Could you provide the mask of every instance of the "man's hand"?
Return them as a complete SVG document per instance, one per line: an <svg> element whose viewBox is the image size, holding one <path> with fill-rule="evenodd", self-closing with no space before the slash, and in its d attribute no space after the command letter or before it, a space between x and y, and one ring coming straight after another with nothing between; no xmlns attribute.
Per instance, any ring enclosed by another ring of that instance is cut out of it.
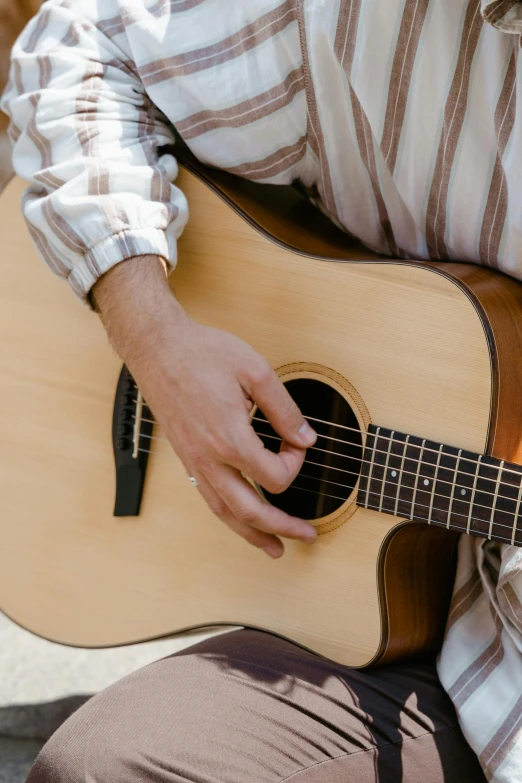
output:
<svg viewBox="0 0 522 783"><path fill-rule="evenodd" d="M132 373L147 402L189 474L196 477L200 491L213 512L242 537L272 557L282 556L284 549L279 536L311 542L317 537L314 527L306 521L288 515L265 502L242 474L249 477L271 493L283 492L292 482L303 464L306 447L314 444L316 436L270 365L245 342L226 332L198 324L187 315L172 294L158 259L150 256L130 259L116 266L96 284L93 293L111 342ZM249 415L254 404L258 405L283 440L280 452L275 454L266 449L252 428Z"/></svg>

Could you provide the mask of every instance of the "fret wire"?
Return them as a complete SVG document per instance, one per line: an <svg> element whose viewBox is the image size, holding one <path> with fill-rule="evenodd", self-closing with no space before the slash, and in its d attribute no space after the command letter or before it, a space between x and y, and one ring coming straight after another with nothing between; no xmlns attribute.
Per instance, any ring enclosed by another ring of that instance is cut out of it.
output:
<svg viewBox="0 0 522 783"><path fill-rule="evenodd" d="M421 449L419 454L418 465L416 475L414 490L412 501L412 510L414 511L416 503L416 499L418 487L418 484L420 476L420 469L424 452L425 444L426 440L424 439L421 445Z"/></svg>
<svg viewBox="0 0 522 783"><path fill-rule="evenodd" d="M441 444L439 450L434 473L432 490L428 515L428 523L431 524L431 520L436 484L440 461L442 454L443 445Z"/></svg>
<svg viewBox="0 0 522 783"><path fill-rule="evenodd" d="M391 448L393 444L393 435L396 433L393 431L391 436L386 458L383 475L383 490L385 485L385 478L388 470L388 466L389 462ZM384 496L383 497L381 492L381 500L379 508L379 511L382 512L382 508Z"/></svg>
<svg viewBox="0 0 522 783"><path fill-rule="evenodd" d="M450 519L452 510L452 506L454 498L454 494L456 486L456 480L458 473L458 469L460 462L462 451L462 449L459 449L454 473L455 479L452 483L448 513L446 525L447 529L450 529Z"/></svg>
<svg viewBox="0 0 522 783"><path fill-rule="evenodd" d="M367 506L369 495L370 483L372 479L372 474L373 470L375 453L376 453L375 445L379 436L380 428L378 426L376 432L374 436L374 448L372 449L372 453L369 470L367 487L366 490L366 506Z"/></svg>
<svg viewBox="0 0 522 783"><path fill-rule="evenodd" d="M161 452L139 448L137 451L151 455L156 455ZM418 521L425 522L427 521L425 517L407 517L403 516L411 521ZM495 539L509 542L513 542L513 538L508 538L496 535ZM511 525L505 525L501 523L497 523L497 527L507 528L512 529ZM453 512L453 516L465 517L468 515L457 512ZM378 510L377 506L373 507L364 505L368 510ZM466 527L454 528L466 533ZM394 496L383 496L387 499L395 500ZM380 496L379 492L371 490L370 494L375 494ZM427 505L418 503L419 507L428 508ZM438 510L445 511L445 509L441 509L435 506L434 510ZM483 521L478 518L474 518L473 521ZM344 500L347 498L335 498L340 500ZM522 498L522 484L521 486L521 500ZM318 463L310 463L313 464L319 464L322 468L323 466ZM315 492L312 490L306 490L310 492ZM171 456L175 456L174 451ZM294 487L294 489L299 489L298 487ZM375 479L381 481L383 479ZM444 523L436 523L440 525Z"/></svg>
<svg viewBox="0 0 522 783"><path fill-rule="evenodd" d="M309 416L304 416L304 418L314 421L349 430L356 433L365 434L372 434L367 430L363 430L359 428L342 425ZM388 436L383 434L380 435L380 438L386 440L392 440L396 432L397 431L392 431L392 435ZM515 470L506 468L504 472L513 474L520 477L522 474ZM438 448L425 447L426 452L438 453ZM251 419L264 423L270 423L265 419L261 419L254 417ZM329 439L331 436L320 434L322 433L317 433L318 437ZM353 445L352 441L346 441L335 439L348 445ZM468 462L476 463L476 458L470 459L469 458L465 460ZM496 480L485 477L483 480L493 482ZM474 473L469 473L465 472L464 475L474 476ZM384 428L382 426L378 427L379 431ZM477 455L482 459L485 455ZM444 446L449 444L441 444Z"/></svg>
<svg viewBox="0 0 522 783"><path fill-rule="evenodd" d="M353 462L367 463L368 461L363 458L353 457L352 456L333 451L312 446L313 447L308 447L307 452L316 450L325 453L351 460ZM418 476L418 472L422 466L422 459L420 456L416 461L413 457L409 460L418 463L417 470L415 474L411 471L404 471L405 474ZM270 434L256 433L262 438L267 438L273 440L282 440L281 436L268 435ZM392 445L391 439L387 450L372 448L375 452L388 455ZM461 475L473 476L476 480L477 471L475 473L469 473L462 470ZM494 496L495 493L484 489L480 494ZM452 484L453 482L443 479L438 479L439 483ZM485 455L480 455L477 464L477 469L482 464L481 461ZM501 499L513 500L509 496L499 495L498 497ZM465 485L457 484L456 488L469 489ZM482 481L495 481L495 479L491 479L483 476ZM423 452L435 452L434 449L425 448ZM440 448L444 448L444 444L440 445L436 453L439 453ZM481 504L477 504L477 507L490 508ZM474 460L468 459L466 457L465 462L475 462ZM339 468L329 468L336 470L342 470ZM151 436L144 435L145 438L150 438ZM403 442L401 441L395 441L396 444ZM426 465L431 465L431 463L423 463ZM166 439L160 439L167 443ZM519 476L522 478L522 474L516 474ZM487 467L497 467L493 465ZM355 474L353 475L361 475L359 473ZM455 455L447 455L451 457ZM343 471L349 473L351 471ZM385 436L380 436L386 439ZM425 438L422 442L425 443Z"/></svg>
<svg viewBox="0 0 522 783"><path fill-rule="evenodd" d="M399 477L397 485L397 492L394 511L394 515L397 515L398 506L401 488L401 484L404 466L406 451L408 446L408 442L410 437L408 434L406 437L401 463L401 466L399 472Z"/></svg>
<svg viewBox="0 0 522 783"><path fill-rule="evenodd" d="M498 494L500 482L500 478L504 464L504 460L502 460L499 467L497 476L494 496L490 520L489 525L488 539L491 540L492 536L493 520L495 512Z"/></svg>
<svg viewBox="0 0 522 783"><path fill-rule="evenodd" d="M517 531L518 532L517 524L520 506L522 499L522 479L518 491L517 503L514 518L511 540L511 545L514 545Z"/></svg>
<svg viewBox="0 0 522 783"><path fill-rule="evenodd" d="M368 431L355 427L350 427L310 416L304 416L305 419L323 423L333 426L342 428L362 435L367 434L373 434ZM506 467L504 473L510 473L517 476L521 476L520 472ZM264 423L271 424L265 419L261 419L253 416L250 421L258 421ZM153 419L147 419L143 418L142 423L148 423L157 424L157 420ZM436 453L438 452L438 448L433 448L427 447L424 451ZM380 435L381 439L390 440L391 436ZM317 433L319 437L322 437L327 439L332 436L324 435L320 433ZM469 458L465 460L468 462L476 463L476 458L470 459ZM345 443L348 445L353 445L352 441L339 441ZM494 482L495 480L486 477L482 480ZM472 476L475 474L471 473L463 472L462 475L468 475ZM168 442L168 439L162 438L161 440ZM137 400L133 400L134 403L137 403ZM377 429L382 429L382 426ZM481 457L486 455L480 455ZM146 406L145 401L144 404Z"/></svg>
<svg viewBox="0 0 522 783"><path fill-rule="evenodd" d="M478 531L470 531L469 534L465 525L464 527L458 528L462 532L471 535L478 535ZM453 516L463 517L467 519L468 515L460 512L453 512ZM497 527L507 528L511 530L511 525L505 525L501 523L497 523ZM429 508L428 504L418 503L416 505L422 508ZM427 516L422 517L417 517L419 521L427 522ZM370 494L377 495L380 497L380 492L371 490ZM439 507L434 507L434 511L444 511L446 510ZM388 495L383 495L387 499L393 500L395 497ZM473 521L481 522L484 520L477 518L473 518ZM367 507L375 510L379 510L377 506L372 507L371 506ZM435 523L445 526L445 523L438 523L436 519ZM504 538L503 540L509 541L509 538ZM404 518L412 518L404 515ZM494 537L498 539L499 535ZM389 512L381 512L384 513L391 513ZM400 518L403 515L399 515Z"/></svg>
<svg viewBox="0 0 522 783"><path fill-rule="evenodd" d="M522 503L522 482L519 489L519 498L516 509L515 514L514 532L512 538L514 544L514 538L518 529L516 526L520 506ZM451 529L449 522L451 515L456 516L468 517L468 514L464 514L459 512L448 512L448 521L446 524L447 529ZM365 509L370 507L366 504L369 502L368 497L369 494L382 494L378 492L373 490L369 491L369 484L366 490L365 490L367 498L366 502L364 504ZM482 504L475 503L472 505L476 508L490 508ZM383 487L386 482L385 477L381 478L376 478L373 480L382 482ZM416 505L415 496L416 498L416 491L415 491L411 502L412 508ZM322 467L321 463L310 462L305 459L304 464L308 463ZM335 483L339 485L348 489L350 488L350 485L346 485L338 484L338 482L328 482L328 480L324 480L328 483ZM501 523L495 523L500 527L511 528L511 525L505 525ZM480 522L484 521L477 517L472 517L473 522ZM445 511L447 510L439 507L433 507L433 510L438 511ZM434 493L437 498L441 498L446 497L439 493ZM393 496L383 495L384 499L394 499ZM418 505L423 507L428 508L428 506L424 504L419 503ZM506 498L510 500L514 500L514 498ZM323 479L314 479L319 481L319 480L323 481ZM354 473L352 475L360 475ZM471 503L469 508L472 508ZM406 470L405 473L409 473ZM313 478L312 476L307 478ZM441 482L444 480L438 480ZM449 482L443 482L446 483L451 483ZM356 487L357 481L355 485ZM427 521L426 519L423 521Z"/></svg>
<svg viewBox="0 0 522 783"><path fill-rule="evenodd" d="M479 455L475 472L474 480L473 484L471 497L469 510L468 521L466 531L469 535L471 523L471 518L476 490L476 486L478 478L478 473L480 466L482 457L483 456Z"/></svg>
<svg viewBox="0 0 522 783"><path fill-rule="evenodd" d="M422 522L426 522L426 518L417 516L411 516L413 517L408 517L408 521L413 522L417 521ZM500 535L496 535L494 540L501 541L505 541L509 543L510 539ZM466 528L454 526L454 529L462 533L466 533ZM378 510L376 506L370 506L368 510ZM443 525L443 523L434 522L438 525ZM511 526L499 525L502 527L509 527ZM463 516L467 515L458 514L456 515ZM418 504L422 506L424 504Z"/></svg>
<svg viewBox="0 0 522 783"><path fill-rule="evenodd" d="M368 461L363 458L353 457L339 453L315 447L309 447L307 451L317 450L322 452L349 459L353 462L368 463ZM414 474L412 471L404 470L404 474L418 476L419 471L422 466L422 457L417 458L419 459L410 458L410 461L417 462L417 470ZM261 434L261 437L265 437L274 440L282 440L280 436L277 436ZM445 479L438 479L439 484L440 483L452 485L454 483ZM378 449L373 448L373 451L383 454L388 454L388 450ZM484 489L480 494L489 495L493 497L495 493ZM461 475L471 476L476 477L476 473L469 473L462 470ZM456 483L455 488L469 489L466 485ZM500 499L513 500L513 498L499 494L498 496ZM420 453L429 452L434 452L433 449L426 448ZM495 479L491 479L487 477L484 477L480 480L487 481L495 481ZM489 507L482 504L476 504L477 507L488 508L489 510ZM355 473L352 471L343 471L355 475L360 475L360 473ZM473 462L475 461L465 458L465 462ZM482 460L485 455L480 455L480 460ZM332 468L334 470L342 470L339 468ZM522 473L517 475L522 479ZM403 443L400 441L395 441L395 443ZM424 463L424 465L432 465L429 463ZM444 443L439 448L444 448ZM496 467L495 465L486 467ZM424 445L425 440L421 441ZM450 457L455 455L446 455ZM147 438L151 436L143 436ZM483 465L486 463L479 463Z"/></svg>

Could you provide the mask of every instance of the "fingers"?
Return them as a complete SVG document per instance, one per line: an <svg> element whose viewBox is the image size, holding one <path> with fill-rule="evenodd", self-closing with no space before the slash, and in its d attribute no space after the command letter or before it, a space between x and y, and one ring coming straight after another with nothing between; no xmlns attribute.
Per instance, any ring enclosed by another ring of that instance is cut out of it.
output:
<svg viewBox="0 0 522 783"><path fill-rule="evenodd" d="M207 477L212 486L238 522L249 527L272 535L301 540L306 543L313 543L317 537L316 530L312 524L302 519L289 515L264 501L248 481L234 467L222 465Z"/></svg>
<svg viewBox="0 0 522 783"><path fill-rule="evenodd" d="M219 496L212 486L201 473L196 476L198 483L198 488L210 509L215 515L229 526L232 530L243 538L254 547L262 549L269 556L274 559L281 557L284 552L284 548L283 544L276 536L268 534L241 522L235 518L226 504ZM192 471L191 475L195 475Z"/></svg>
<svg viewBox="0 0 522 783"><path fill-rule="evenodd" d="M246 392L251 399L255 401L277 433L287 442L297 447L304 448L311 446L315 443L317 435L305 418L277 375L267 362L261 361L250 372L245 380L247 385Z"/></svg>
<svg viewBox="0 0 522 783"><path fill-rule="evenodd" d="M172 339L162 339L155 349L155 362L141 365L136 359L134 373L137 382L176 452L189 472L199 480L199 490L214 513L251 544L276 557L283 553L283 545L279 538L286 537L311 542L316 539L315 528L310 523L287 514L264 501L242 473L271 493L281 492L289 486L300 471L307 447L312 445L317 437L269 364L249 346L238 338L225 332L200 325L188 318L183 321L183 340L179 340L177 311L170 323ZM280 453L267 450L252 428L249 414L254 404L258 405L282 439Z"/></svg>
<svg viewBox="0 0 522 783"><path fill-rule="evenodd" d="M227 465L198 464L193 470L192 460L183 460L190 474L196 476L200 491L213 513L251 544L264 550L272 557L279 557L284 553L284 547L278 536L300 540L306 543L313 543L318 536L313 525L306 521L289 515L264 501L255 489L241 474L237 469Z"/></svg>
<svg viewBox="0 0 522 783"><path fill-rule="evenodd" d="M298 448L282 440L280 451L276 454L265 448L263 443L254 431L248 419L236 423L232 433L223 442L223 446L220 450L221 464L230 465L246 475L269 492L275 494L281 493L289 487L300 471L305 458L306 452L303 448ZM233 436L235 442L231 442Z"/></svg>
<svg viewBox="0 0 522 783"><path fill-rule="evenodd" d="M284 546L282 541L275 536L265 534L239 522L231 515L230 519L224 520L229 527L236 533L246 540L246 542L258 548L261 548L267 555L273 559L279 559L284 553Z"/></svg>

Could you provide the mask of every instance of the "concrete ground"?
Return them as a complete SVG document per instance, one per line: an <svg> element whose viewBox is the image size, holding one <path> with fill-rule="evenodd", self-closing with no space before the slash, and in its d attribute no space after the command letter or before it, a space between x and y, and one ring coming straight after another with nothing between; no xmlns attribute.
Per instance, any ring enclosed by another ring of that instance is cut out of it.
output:
<svg viewBox="0 0 522 783"><path fill-rule="evenodd" d="M138 668L208 637L211 632L193 634L144 644L106 650L85 650L66 647L45 641L19 628L0 613L0 783L23 783L34 759L47 738L56 730L61 723L91 695Z"/></svg>

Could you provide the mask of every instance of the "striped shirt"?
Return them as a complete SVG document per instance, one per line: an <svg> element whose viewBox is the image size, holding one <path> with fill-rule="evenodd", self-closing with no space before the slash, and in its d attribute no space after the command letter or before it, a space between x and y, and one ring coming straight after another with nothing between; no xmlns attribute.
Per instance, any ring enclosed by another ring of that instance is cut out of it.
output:
<svg viewBox="0 0 522 783"><path fill-rule="evenodd" d="M117 262L138 254L160 254L174 267L177 241L189 214L184 196L175 185L176 165L172 156L159 157L157 148L173 142L172 124L200 160L253 180L286 185L297 180L318 192L319 205L333 220L374 249L389 255L426 259L459 259L489 265L522 279L522 3L512 0L151 0L49 0L20 36L13 51L11 75L1 106L10 115L15 171L31 183L22 203L28 226L41 256L84 300L95 281ZM489 780L510 783L522 777L522 550L463 537L454 597L439 665L440 679L456 706L465 735L479 757Z"/></svg>

